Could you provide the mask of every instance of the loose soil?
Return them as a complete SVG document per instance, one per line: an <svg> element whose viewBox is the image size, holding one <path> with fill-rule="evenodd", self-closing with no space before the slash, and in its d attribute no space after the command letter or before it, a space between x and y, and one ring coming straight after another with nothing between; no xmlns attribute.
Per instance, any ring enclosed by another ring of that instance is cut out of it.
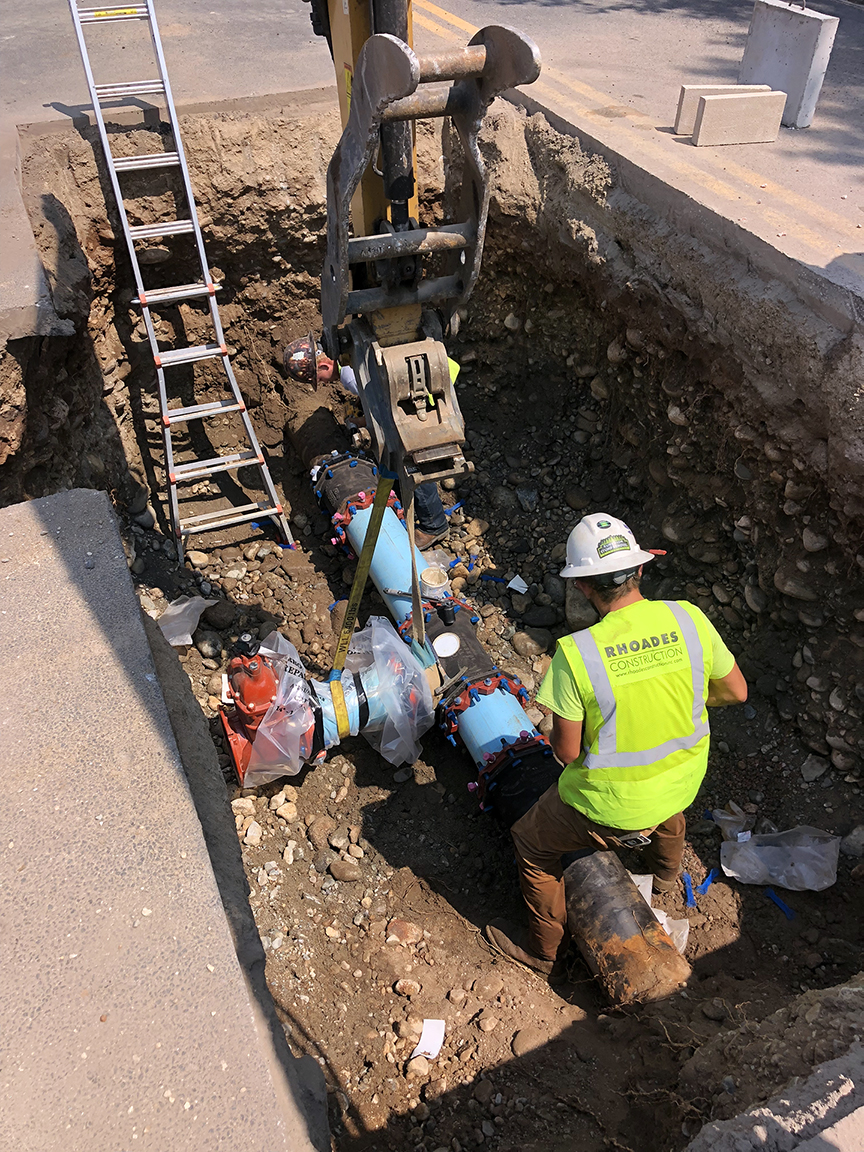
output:
<svg viewBox="0 0 864 1152"><path fill-rule="evenodd" d="M712 616L738 657L753 690L747 706L715 714L709 776L690 813L685 865L697 885L718 862L719 832L702 814L733 799L779 829L807 823L844 835L860 822L864 634L855 500L823 463L826 421L834 443L838 363L811 349L808 372L825 363L824 412L818 427L782 388L783 347L770 348L782 369L769 378L763 350L758 389L741 343L780 329L780 303L765 296L751 331L725 344L672 274L661 285L625 279L634 250L621 223L615 252L596 224L616 194L613 174L542 120L503 109L494 113L484 144L496 186L481 284L451 326L450 349L463 366L459 387L476 474L448 487L456 586L479 607L481 640L535 693L556 637L586 622L585 609L557 577L563 540L582 511L603 508L626 518L644 545L669 549L647 572L647 595L691 598ZM829 991L856 973L861 950L862 870L855 857L841 856L837 884L825 893L784 893L796 916L789 921L763 891L720 878L688 909L677 891L657 903L690 923L691 985L664 1004L610 1013L581 960L572 956L566 982L553 985L489 952L480 931L489 917L522 915L508 833L475 809L467 759L434 731L425 736L421 761L397 773L359 739L347 741L323 766L291 781L281 817L271 805L285 781L248 794L232 790L253 909L267 957L267 979L293 1049L317 1057L329 1081L334 1149L354 1149L654 1150L681 1148L706 1120L731 1117L851 1042L844 999ZM244 392L299 541L298 552L281 552L268 526L200 538L201 568L179 567L159 504L163 466L152 383L112 210L107 213L91 134L38 138L24 161L32 215L61 316L75 320L81 337L10 345L0 492L10 501L77 483L107 487L117 499L143 610L155 617L179 593L200 592L225 601L179 657L210 727L228 781L232 775L216 716L218 687L231 643L240 631L279 628L297 645L311 674L325 675L336 639L329 606L346 595L354 565L327 540L327 526L285 433L294 402L278 372L283 344L313 326L323 230L323 172L338 129L328 103L299 114L232 111L183 121L210 257L223 279L223 317ZM424 136L426 219L441 212L443 167L459 169L452 142ZM446 1020L445 1047L426 1068L408 1063L422 1018ZM165 337L194 336L199 313L192 306L166 316ZM155 254L170 282L185 282L180 247ZM327 870L340 855L357 858L361 880L340 883ZM204 400L214 381L196 368L182 386ZM486 577L518 574L530 585L523 597ZM210 434L217 450L237 442L227 423ZM370 592L363 615L384 611ZM127 151L145 150L130 130ZM339 420L339 396L325 403Z"/></svg>

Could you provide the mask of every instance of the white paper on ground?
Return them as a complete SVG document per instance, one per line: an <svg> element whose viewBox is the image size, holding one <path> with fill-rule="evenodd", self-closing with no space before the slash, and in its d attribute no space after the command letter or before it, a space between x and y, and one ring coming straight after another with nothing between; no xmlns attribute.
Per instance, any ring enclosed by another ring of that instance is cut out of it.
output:
<svg viewBox="0 0 864 1152"><path fill-rule="evenodd" d="M507 585L507 587L519 593L525 593L528 589L528 584L517 574Z"/></svg>
<svg viewBox="0 0 864 1152"><path fill-rule="evenodd" d="M158 624L169 644L173 646L187 646L192 644L192 633L197 628L201 615L208 606L218 602L215 600L194 596L192 597L181 597L168 606L159 618Z"/></svg>
<svg viewBox="0 0 864 1152"><path fill-rule="evenodd" d="M677 920L671 918L663 910L653 908L652 899L653 874L629 874L644 900L652 909L656 918L672 940L679 953L684 954L689 935L689 920L685 919Z"/></svg>
<svg viewBox="0 0 864 1152"><path fill-rule="evenodd" d="M429 1059L435 1059L438 1055L443 1044L445 1029L445 1021L438 1019L424 1019L422 1032L417 1045L411 1054L412 1059L417 1056L423 1056Z"/></svg>

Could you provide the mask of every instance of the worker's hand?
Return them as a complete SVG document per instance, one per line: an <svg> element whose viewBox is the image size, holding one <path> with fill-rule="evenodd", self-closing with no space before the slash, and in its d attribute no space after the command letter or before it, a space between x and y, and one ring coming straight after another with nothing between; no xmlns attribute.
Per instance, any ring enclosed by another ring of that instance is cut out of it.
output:
<svg viewBox="0 0 864 1152"><path fill-rule="evenodd" d="M728 675L719 679L713 679L709 681L709 691L706 701L708 707L719 707L743 703L747 700L748 690L745 679L736 663Z"/></svg>
<svg viewBox="0 0 864 1152"><path fill-rule="evenodd" d="M559 762L565 767L579 756L581 749L583 723L581 721L577 722L567 720L556 714L553 714L553 726L550 741L554 753Z"/></svg>

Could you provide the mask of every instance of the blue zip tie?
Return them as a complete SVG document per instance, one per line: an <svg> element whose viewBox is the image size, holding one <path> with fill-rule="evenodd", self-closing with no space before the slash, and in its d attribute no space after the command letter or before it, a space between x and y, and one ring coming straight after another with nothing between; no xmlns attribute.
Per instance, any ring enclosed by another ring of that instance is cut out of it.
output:
<svg viewBox="0 0 864 1152"><path fill-rule="evenodd" d="M683 872L682 879L685 890L685 901L687 907L697 907L697 903L694 894L692 879L688 872Z"/></svg>
<svg viewBox="0 0 864 1152"><path fill-rule="evenodd" d="M460 501L448 509L445 509L445 515L449 516L454 512L463 506L464 501Z"/></svg>
<svg viewBox="0 0 864 1152"><path fill-rule="evenodd" d="M448 565L448 571L457 566L460 562L458 557L451 561Z"/></svg>
<svg viewBox="0 0 864 1152"><path fill-rule="evenodd" d="M796 918L796 914L774 891L771 887L766 887L764 891L765 896L769 899L781 910L788 920L792 920Z"/></svg>
<svg viewBox="0 0 864 1152"><path fill-rule="evenodd" d="M695 888L695 892L699 894L704 894L719 874L719 870L714 867L709 873L705 880Z"/></svg>
<svg viewBox="0 0 864 1152"><path fill-rule="evenodd" d="M504 578L500 577L490 574L481 574L480 580L489 581L506 584L506 580Z"/></svg>

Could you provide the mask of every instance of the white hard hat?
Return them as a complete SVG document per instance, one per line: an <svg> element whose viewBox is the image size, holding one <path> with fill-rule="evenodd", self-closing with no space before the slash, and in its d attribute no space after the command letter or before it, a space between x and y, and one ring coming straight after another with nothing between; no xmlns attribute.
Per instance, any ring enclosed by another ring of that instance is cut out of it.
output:
<svg viewBox="0 0 864 1152"><path fill-rule="evenodd" d="M616 572L637 567L654 559L655 555L640 548L631 530L623 521L605 513L596 513L583 518L571 532L568 538L566 550L567 563L560 573L562 577L589 577Z"/></svg>

